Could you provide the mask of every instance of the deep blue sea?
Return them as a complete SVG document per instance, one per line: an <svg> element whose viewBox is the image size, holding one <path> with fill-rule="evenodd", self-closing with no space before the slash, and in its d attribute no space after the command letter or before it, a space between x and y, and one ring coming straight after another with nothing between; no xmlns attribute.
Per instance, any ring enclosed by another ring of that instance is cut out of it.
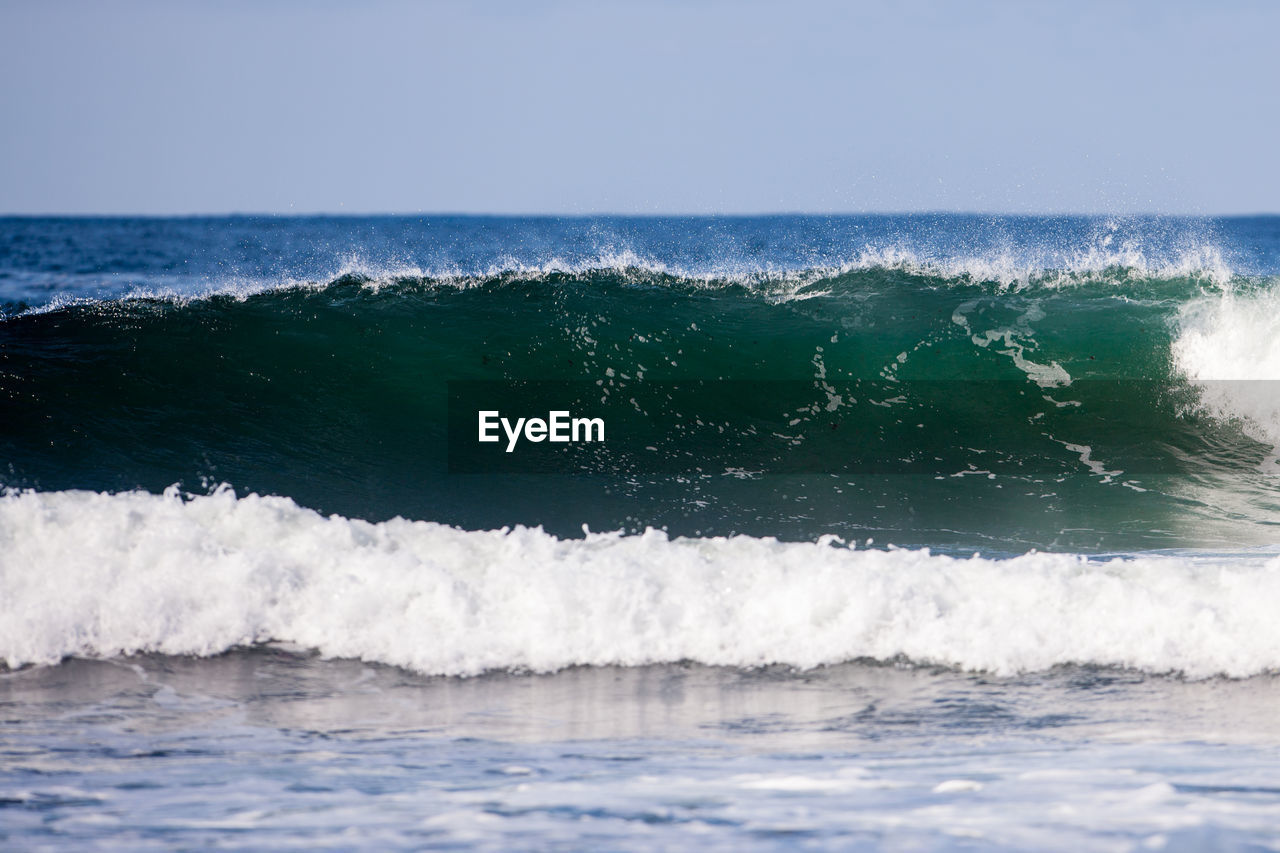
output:
<svg viewBox="0 0 1280 853"><path fill-rule="evenodd" d="M0 844L15 848L716 849L1273 849L1280 846L1280 381L1280 218L1032 217L916 215L639 218L446 217L0 218ZM548 427L558 412L601 427L561 442ZM483 441L486 413L528 425Z"/></svg>

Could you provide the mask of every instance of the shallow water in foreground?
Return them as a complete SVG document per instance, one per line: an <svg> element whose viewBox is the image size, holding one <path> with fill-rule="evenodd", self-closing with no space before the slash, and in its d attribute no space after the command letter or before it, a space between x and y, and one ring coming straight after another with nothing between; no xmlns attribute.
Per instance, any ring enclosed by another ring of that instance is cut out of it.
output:
<svg viewBox="0 0 1280 853"><path fill-rule="evenodd" d="M144 656L108 661L75 660L0 674L0 842L14 847L67 846L138 850L213 845L221 848L636 849L672 848L1011 849L1273 849L1280 815L1280 678L1187 681L1114 669L1064 668L1033 676L1001 678L939 670L853 663L803 672L774 668L748 670L687 665L575 668L548 675L493 674L469 679L418 676L396 668L319 657L274 646L202 659Z"/></svg>

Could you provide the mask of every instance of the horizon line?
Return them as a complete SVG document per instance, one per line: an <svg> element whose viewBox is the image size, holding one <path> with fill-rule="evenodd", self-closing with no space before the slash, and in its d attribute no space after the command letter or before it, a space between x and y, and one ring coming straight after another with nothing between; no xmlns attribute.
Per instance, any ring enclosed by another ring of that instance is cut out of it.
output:
<svg viewBox="0 0 1280 853"><path fill-rule="evenodd" d="M801 210L742 212L544 212L460 211L315 211L309 212L277 211L145 212L0 212L0 219L193 219L272 218L400 218L419 217L497 219L649 219L664 218L713 219L791 217L884 217L939 216L1025 218L1094 218L1111 217L1124 219L1155 218L1212 219L1278 217L1280 210L1206 213L1139 211L1128 212L1102 211L1010 211L994 209L945 209L891 210L857 211L805 211Z"/></svg>

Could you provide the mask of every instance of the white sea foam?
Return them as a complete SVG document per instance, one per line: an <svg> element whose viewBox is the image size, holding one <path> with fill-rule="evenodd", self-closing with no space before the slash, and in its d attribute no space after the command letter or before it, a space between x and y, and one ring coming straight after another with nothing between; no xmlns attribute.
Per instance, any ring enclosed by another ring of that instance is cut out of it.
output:
<svg viewBox="0 0 1280 853"><path fill-rule="evenodd" d="M637 664L691 660L718 665L752 666L773 663L807 667L861 658L899 658L1007 674L1074 662L1210 675L1246 676L1280 668L1280 629L1273 606L1280 597L1280 557L1147 556L1093 561L1070 555L1030 553L1013 559L956 559L919 550L855 550L829 542L787 543L755 538L670 539L662 533L589 535L585 540L562 540L532 528L470 533L433 523L395 520L377 524L320 515L283 498L233 495L229 490L185 501L170 493L15 492L0 498L0 656L10 666L55 662L66 655L113 655L144 651L208 656L239 645L274 640L316 648L326 655L384 662L429 673L468 674L507 667L546 671L574 665Z"/></svg>
<svg viewBox="0 0 1280 853"><path fill-rule="evenodd" d="M1267 288L1241 293L1231 290L1218 294L1207 294L1184 305L1180 311L1177 335L1171 347L1175 368L1199 387L1202 402L1209 411L1220 417L1240 419L1245 430L1260 440L1280 447L1280 282Z"/></svg>

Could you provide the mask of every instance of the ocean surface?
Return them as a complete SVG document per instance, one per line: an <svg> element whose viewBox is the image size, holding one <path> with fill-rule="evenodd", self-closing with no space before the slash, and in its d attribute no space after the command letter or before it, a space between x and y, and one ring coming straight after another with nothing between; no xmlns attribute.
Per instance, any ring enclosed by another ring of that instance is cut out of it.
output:
<svg viewBox="0 0 1280 853"><path fill-rule="evenodd" d="M915 215L650 218L408 217L0 218L0 842L11 849L225 847L500 849L1280 849L1280 217L1214 219ZM487 410L528 418L560 411L603 421L602 442L479 442L477 416Z"/></svg>

